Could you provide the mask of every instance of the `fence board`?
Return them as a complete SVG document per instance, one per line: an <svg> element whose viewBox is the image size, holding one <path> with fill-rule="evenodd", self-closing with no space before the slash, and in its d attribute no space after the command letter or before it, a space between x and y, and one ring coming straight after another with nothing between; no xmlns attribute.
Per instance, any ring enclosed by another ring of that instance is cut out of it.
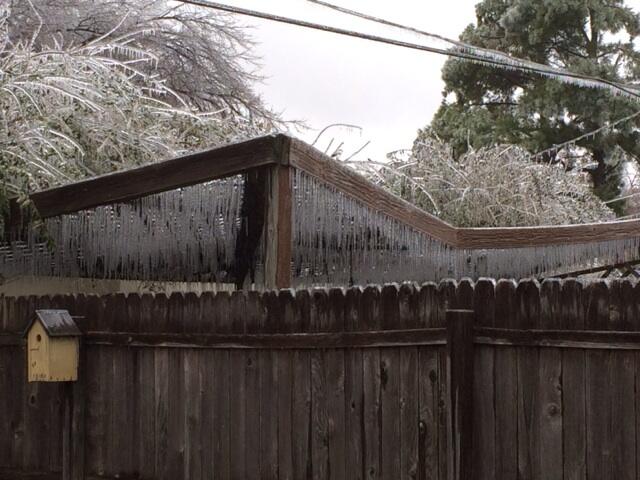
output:
<svg viewBox="0 0 640 480"><path fill-rule="evenodd" d="M209 405L213 416L212 430L213 436L213 478L229 478L230 472L230 430L229 417L230 401L229 397L230 383L229 352L224 350L217 350L213 352L210 368L213 380L212 404ZM216 333L228 333L231 329L229 318L230 297L228 292L221 292L214 296L212 310L212 327Z"/></svg>
<svg viewBox="0 0 640 480"><path fill-rule="evenodd" d="M563 427L563 472L565 480L584 480L586 476L586 447L585 386L585 352L580 350L567 349L562 351L562 369ZM569 279L562 282L561 327L569 330L583 329L585 325L584 312L583 285L579 280Z"/></svg>
<svg viewBox="0 0 640 480"><path fill-rule="evenodd" d="M540 366L538 350L533 348L524 348L517 351L518 419L518 470L521 478L539 478L540 470L540 438L539 423L541 414L538 393L538 378ZM539 286L536 281L526 280L519 283L516 292L518 307L515 321L518 328L525 329L532 329L539 328L540 316Z"/></svg>
<svg viewBox="0 0 640 480"><path fill-rule="evenodd" d="M346 404L345 417L345 431L346 437L345 454L347 459L345 469L346 478L357 480L363 480L364 476L363 436L364 424L363 411L364 407L363 396L363 358L361 349L351 349L344 352L345 360L345 400ZM356 331L362 328L362 302L363 290L358 287L347 290L345 300L345 331Z"/></svg>
<svg viewBox="0 0 640 480"><path fill-rule="evenodd" d="M611 420L611 407L609 403L609 371L611 353L607 351L587 351L586 356L586 417L587 429L586 433L587 453L587 478L610 478L611 454L611 442L609 425ZM590 329L599 330L608 330L609 310L609 288L605 281L589 284L585 290L586 298L585 326Z"/></svg>
<svg viewBox="0 0 640 480"><path fill-rule="evenodd" d="M551 480L563 480L563 405L561 380L562 376L562 353L560 349L552 348L540 349L539 356L539 381L538 390L540 410L539 412L540 470L541 477ZM539 324L541 328L553 329L561 327L562 282L556 279L550 279L543 282L540 287L540 319Z"/></svg>
<svg viewBox="0 0 640 480"><path fill-rule="evenodd" d="M612 445L611 477L618 479L627 480L636 478L636 432L635 425L628 420L635 417L635 353L627 351L610 351L610 372L609 376L610 388L611 422L609 426L609 433ZM636 327L632 309L626 306L633 307L633 282L613 282L610 287L609 324L609 329L619 331L627 331L632 330Z"/></svg>
<svg viewBox="0 0 640 480"><path fill-rule="evenodd" d="M153 349L145 349L138 352L138 370L137 374L138 394L137 401L139 406L138 411L138 467L141 477L152 478L156 476L155 459L157 441L154 404L149 400L155 397L155 355ZM156 319L153 315L154 296L150 294L143 294L140 300L140 308L139 331L148 331L153 329Z"/></svg>
<svg viewBox="0 0 640 480"><path fill-rule="evenodd" d="M443 479L448 478L452 478L453 473L450 467L453 463L453 459L449 457L450 449L449 427L450 423L450 418L449 413L446 408L449 402L449 390L447 384L447 353L446 348L438 351L438 375L439 379L438 384L438 442L439 478ZM436 325L439 327L446 327L446 310L450 309L454 309L458 307L457 284L456 280L443 280L438 284L437 321Z"/></svg>
<svg viewBox="0 0 640 480"><path fill-rule="evenodd" d="M292 402L293 406L292 419L292 465L294 478L310 478L312 474L311 462L312 458L311 451L312 447L311 442L311 360L309 351L296 350L293 354L294 367L293 374L293 397ZM298 331L308 331L310 324L310 305L311 299L308 290L301 290L296 293L295 299L296 307L294 328Z"/></svg>
<svg viewBox="0 0 640 480"><path fill-rule="evenodd" d="M340 480L346 479L346 438L345 427L346 423L345 414L345 382L344 373L345 357L343 349L327 349L324 354L326 367L327 405L327 419L329 450L329 475L331 479ZM328 315L327 332L344 332L345 322L344 316L345 300L344 291L340 288L331 288L328 293L329 310Z"/></svg>
<svg viewBox="0 0 640 480"><path fill-rule="evenodd" d="M475 348L474 397L474 416L473 435L474 475L479 480L492 480L496 478L496 449L495 440L496 418L494 388L495 379L494 374L494 348L476 344ZM495 280L481 279L476 283L474 301L475 319L477 327L494 327L496 303L495 292Z"/></svg>
<svg viewBox="0 0 640 480"><path fill-rule="evenodd" d="M244 453L246 438L246 381L245 368L246 360L244 351L233 351L229 353L230 371L230 388L229 392L230 402L230 474L231 478L247 478ZM245 332L245 320L247 313L247 298L245 292L237 291L231 295L231 332L240 334Z"/></svg>
<svg viewBox="0 0 640 480"><path fill-rule="evenodd" d="M278 406L277 410L278 422L278 478L289 480L293 478L293 451L292 428L293 388L293 357L294 353L290 351L286 351L277 353L278 383ZM295 299L293 290L281 290L278 296L278 312L281 320L278 331L283 333L295 331Z"/></svg>
<svg viewBox="0 0 640 480"><path fill-rule="evenodd" d="M419 413L420 417L419 430L419 445L418 449L419 463L418 478L425 479L439 478L439 449L440 438L438 424L440 371L438 367L439 352L433 347L419 347L418 352L419 369L418 373L419 381ZM420 288L418 309L421 327L436 327L440 325L438 321L438 292L436 283L426 283Z"/></svg>
<svg viewBox="0 0 640 480"><path fill-rule="evenodd" d="M512 347L506 347L495 350L495 402L496 422L495 427L496 449L496 478L514 479L518 477L518 440L517 363L517 356L516 349ZM517 310L516 297L516 283L511 280L499 280L496 286L495 327L508 327L510 322L515 316Z"/></svg>
<svg viewBox="0 0 640 480"><path fill-rule="evenodd" d="M184 478L202 478L202 466L201 462L202 452L201 440L202 412L201 383L200 376L201 366L200 361L201 357L200 352L189 350L184 353L185 383L184 387L185 397L185 416L184 420L185 438L185 451L184 455L185 461ZM203 318L198 297L193 293L187 293L184 297L184 315L183 320L188 331L202 331Z"/></svg>
<svg viewBox="0 0 640 480"><path fill-rule="evenodd" d="M245 383L246 387L246 416L245 451L246 473L248 478L260 478L261 427L260 422L260 367L258 359L258 351L251 350L246 353ZM261 319L264 314L261 298L257 292L249 292L247 299L246 332L252 333L260 330L260 326L263 322Z"/></svg>
<svg viewBox="0 0 640 480"><path fill-rule="evenodd" d="M401 443L400 430L400 352L396 349L380 349L381 419L381 472L382 478L389 478L395 476L400 470L400 447ZM396 328L399 321L398 298L398 289L396 285L385 285L381 291L382 313L382 328L389 330Z"/></svg>
<svg viewBox="0 0 640 480"><path fill-rule="evenodd" d="M311 355L311 405L312 465L313 479L328 479L330 474L329 463L328 410L325 357L322 351L314 351ZM327 331L328 316L328 291L319 288L313 290L310 323L310 330L314 332Z"/></svg>
<svg viewBox="0 0 640 480"><path fill-rule="evenodd" d="M417 479L419 468L418 448L419 430L419 388L418 365L418 351L417 347L401 349L400 353L400 431L401 436L400 445L400 479ZM420 327L417 292L414 285L404 284L400 288L398 300L398 325L394 328L402 328L411 329Z"/></svg>
<svg viewBox="0 0 640 480"><path fill-rule="evenodd" d="M363 401L364 437L363 441L364 447L364 478L368 480L383 478L381 472L381 453L380 448L381 442L380 407L381 386L380 353L378 349L371 349L363 352ZM364 289L362 300L363 304L362 330L378 330L381 326L381 292L379 287L369 286Z"/></svg>

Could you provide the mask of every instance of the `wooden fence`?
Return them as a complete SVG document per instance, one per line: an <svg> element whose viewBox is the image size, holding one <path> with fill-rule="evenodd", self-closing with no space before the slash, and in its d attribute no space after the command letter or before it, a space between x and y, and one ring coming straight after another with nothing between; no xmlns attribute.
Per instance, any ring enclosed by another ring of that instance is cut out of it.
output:
<svg viewBox="0 0 640 480"><path fill-rule="evenodd" d="M325 290L204 294L31 297L0 299L0 478L22 478L39 473L41 478L59 478L65 464L67 478L364 479L576 479L635 478L640 472L640 393L640 286L630 281L583 283L574 280L522 281L484 281L414 285ZM84 333L80 377L74 385L25 382L25 348L20 334L36 308L68 308Z"/></svg>

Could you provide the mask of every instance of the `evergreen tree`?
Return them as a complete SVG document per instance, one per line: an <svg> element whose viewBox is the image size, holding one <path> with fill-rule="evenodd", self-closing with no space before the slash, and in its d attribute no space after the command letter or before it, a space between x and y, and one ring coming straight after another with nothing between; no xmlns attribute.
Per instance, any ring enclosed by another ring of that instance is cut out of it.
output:
<svg viewBox="0 0 640 480"><path fill-rule="evenodd" d="M431 125L437 135L452 145L457 156L469 149L503 143L516 144L534 152L565 142L640 110L640 106L627 99L614 97L606 91L578 87L517 71L511 71L450 59L442 70L445 86L443 102ZM640 77L640 51L634 47L634 39L640 32L640 16L620 0L484 0L476 6L477 23L467 27L460 38L467 43L502 51L517 57L619 82L634 83ZM577 145L589 150L598 166L591 171L597 192L604 198L611 198L617 191L612 159L621 150L636 158L640 156L640 134L637 129L639 119L635 118L592 138L580 141Z"/></svg>

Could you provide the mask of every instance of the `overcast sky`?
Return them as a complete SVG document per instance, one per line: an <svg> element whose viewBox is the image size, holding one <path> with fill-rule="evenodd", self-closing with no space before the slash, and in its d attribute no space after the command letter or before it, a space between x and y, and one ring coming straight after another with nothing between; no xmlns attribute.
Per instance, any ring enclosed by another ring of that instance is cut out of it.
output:
<svg viewBox="0 0 640 480"><path fill-rule="evenodd" d="M442 82L440 76L445 57L282 24L243 17L241 22L254 27L253 36L259 44L257 53L262 59L265 82L257 87L266 102L288 119L304 120L312 130L298 133L304 140L313 141L319 129L333 123L349 123L362 127L362 134L338 129L327 132L319 146L323 149L332 138L346 141L344 153L349 154L370 139L371 144L358 156L362 159L369 157L379 159L390 151L411 146L417 130L429 123L441 100ZM402 1L376 0L332 0L337 4L454 38L475 18L474 7L477 0L406 0ZM362 21L309 3L305 0L226 0L227 4L388 36L419 43L421 38Z"/></svg>

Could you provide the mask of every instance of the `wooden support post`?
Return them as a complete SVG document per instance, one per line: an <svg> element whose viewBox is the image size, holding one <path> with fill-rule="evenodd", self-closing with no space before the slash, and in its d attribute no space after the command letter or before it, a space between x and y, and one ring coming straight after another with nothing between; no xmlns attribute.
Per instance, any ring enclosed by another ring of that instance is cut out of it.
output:
<svg viewBox="0 0 640 480"><path fill-rule="evenodd" d="M265 230L266 251L265 266L265 287L269 289L278 288L287 288L291 286L292 234L292 190L291 186L292 170L289 166L289 156L290 142L288 137L282 137L280 143L276 146L278 151L275 156L278 160L278 165L269 167L267 198L268 203Z"/></svg>
<svg viewBox="0 0 640 480"><path fill-rule="evenodd" d="M448 402L449 422L448 448L449 470L449 480L465 480L473 478L472 467L473 457L472 450L473 428L473 392L474 370L474 351L473 344L474 312L469 310L446 310L447 332L449 398Z"/></svg>

